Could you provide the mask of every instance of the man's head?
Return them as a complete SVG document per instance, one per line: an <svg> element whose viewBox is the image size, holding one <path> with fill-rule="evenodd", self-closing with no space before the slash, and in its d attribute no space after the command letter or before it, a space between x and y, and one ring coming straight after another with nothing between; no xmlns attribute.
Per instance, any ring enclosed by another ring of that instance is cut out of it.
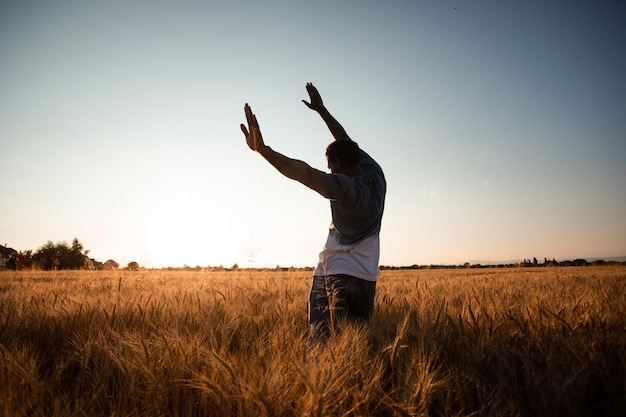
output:
<svg viewBox="0 0 626 417"><path fill-rule="evenodd" d="M326 148L326 155L328 163L328 167L332 173L343 173L349 175L355 175L360 171L359 158L359 148L357 143L351 140L335 140Z"/></svg>

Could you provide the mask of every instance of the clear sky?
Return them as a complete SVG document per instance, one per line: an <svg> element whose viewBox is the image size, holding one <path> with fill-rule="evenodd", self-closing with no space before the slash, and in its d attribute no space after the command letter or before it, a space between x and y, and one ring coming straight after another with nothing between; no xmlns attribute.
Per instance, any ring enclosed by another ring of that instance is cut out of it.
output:
<svg viewBox="0 0 626 417"><path fill-rule="evenodd" d="M329 203L312 191L284 177L247 147L238 125L244 121L243 103L250 103L259 120L266 143L282 153L326 170L324 151L331 138L319 116L304 105L306 81L316 84L327 106L354 139L383 166L389 187L381 241L381 265L461 263L474 260L501 261L534 257L563 258L626 256L626 7L622 1L326 1L135 1L0 1L0 242L18 250L36 249L45 243L79 239L97 260L135 261L149 267L196 265L313 266L324 243L330 221Z"/></svg>

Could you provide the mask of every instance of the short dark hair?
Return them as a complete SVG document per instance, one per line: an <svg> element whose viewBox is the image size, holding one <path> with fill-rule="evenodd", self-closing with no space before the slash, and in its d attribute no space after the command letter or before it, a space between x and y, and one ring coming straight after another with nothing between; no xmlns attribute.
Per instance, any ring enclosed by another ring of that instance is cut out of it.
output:
<svg viewBox="0 0 626 417"><path fill-rule="evenodd" d="M355 166L359 165L360 157L359 147L357 143L351 140L335 140L326 148L326 155L328 160L337 160L349 166Z"/></svg>

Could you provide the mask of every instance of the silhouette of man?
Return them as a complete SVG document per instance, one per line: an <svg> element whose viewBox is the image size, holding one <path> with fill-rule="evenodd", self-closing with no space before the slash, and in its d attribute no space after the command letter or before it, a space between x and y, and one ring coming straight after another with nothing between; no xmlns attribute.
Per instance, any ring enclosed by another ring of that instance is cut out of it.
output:
<svg viewBox="0 0 626 417"><path fill-rule="evenodd" d="M244 109L248 126L240 125L250 149L257 152L286 177L297 181L330 200L332 219L326 243L320 254L318 263L315 269L309 299L309 322L315 335L328 336L334 331L336 322L347 319L358 321L369 322L373 314L376 283L379 273L380 242L379 237L386 193L386 181L381 167L350 138L342 126L330 113L324 105L320 94L314 85L308 82L306 87L311 102L302 100L307 107L317 112L326 124L335 140L325 149L330 174L313 168L304 162L280 154L265 144L257 119L250 106L246 103Z"/></svg>

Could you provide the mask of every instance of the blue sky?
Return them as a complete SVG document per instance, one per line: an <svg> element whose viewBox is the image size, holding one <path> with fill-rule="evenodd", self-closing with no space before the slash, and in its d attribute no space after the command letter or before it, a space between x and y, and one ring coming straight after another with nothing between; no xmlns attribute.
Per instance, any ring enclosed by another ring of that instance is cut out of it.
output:
<svg viewBox="0 0 626 417"><path fill-rule="evenodd" d="M319 117L300 102L306 98L305 82L314 82L328 107L352 137L383 166L389 187L383 223L381 265L401 265L532 258L562 258L626 256L626 24L626 6L621 2L553 1L358 1L250 1L0 2L0 242L19 250L36 249L47 241L70 241L76 236L94 257L151 266L210 265L314 265L331 221L328 202L299 184L286 179L246 147L240 129L245 101L252 104L267 143L278 151L325 170L324 150L331 138Z"/></svg>

